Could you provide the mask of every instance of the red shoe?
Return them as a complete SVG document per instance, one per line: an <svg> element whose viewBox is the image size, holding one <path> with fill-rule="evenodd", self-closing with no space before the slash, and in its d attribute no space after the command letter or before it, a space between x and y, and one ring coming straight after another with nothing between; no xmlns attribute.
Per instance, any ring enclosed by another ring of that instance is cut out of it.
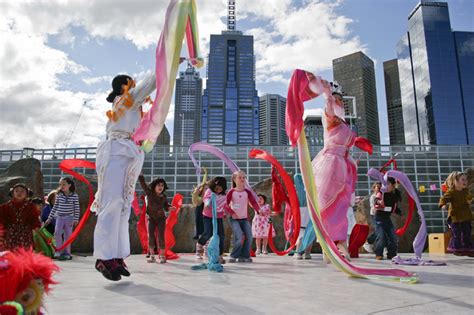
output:
<svg viewBox="0 0 474 315"><path fill-rule="evenodd" d="M96 270L100 272L107 279L113 281L117 281L121 280L121 276L118 267L119 266L115 259L107 260L103 260L98 259L96 262L95 266Z"/></svg>
<svg viewBox="0 0 474 315"><path fill-rule="evenodd" d="M118 270L121 276L129 277L131 274L128 269L127 265L125 264L124 259L116 259L116 261L118 264Z"/></svg>

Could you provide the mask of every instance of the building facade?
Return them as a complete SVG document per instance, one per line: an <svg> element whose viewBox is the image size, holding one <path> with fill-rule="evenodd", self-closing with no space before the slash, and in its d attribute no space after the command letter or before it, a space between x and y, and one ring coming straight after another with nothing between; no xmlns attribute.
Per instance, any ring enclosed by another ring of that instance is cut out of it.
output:
<svg viewBox="0 0 474 315"><path fill-rule="evenodd" d="M408 16L408 32L402 37L397 46L401 87L403 115L405 132L405 143L410 144L470 144L474 135L468 125L474 121L474 113L472 99L463 98L464 92L474 93L474 86L466 84L462 85L461 81L472 79L472 72L467 74L466 70L473 67L473 45L463 51L460 46L470 46L466 42L468 34L457 34L460 45L456 45L455 36L451 29L448 7L448 3L421 1ZM466 88L465 92L462 86Z"/></svg>
<svg viewBox="0 0 474 315"><path fill-rule="evenodd" d="M176 79L175 102L173 145L188 146L196 142L200 141L201 133L202 92L202 81L200 75L190 63L188 63L187 69L179 73L179 77Z"/></svg>
<svg viewBox="0 0 474 315"><path fill-rule="evenodd" d="M387 110L389 133L390 145L396 145L405 144L405 139L403 119L403 113L401 100L400 83L399 79L398 62L396 58L383 63L383 67L384 75Z"/></svg>
<svg viewBox="0 0 474 315"><path fill-rule="evenodd" d="M322 122L322 116L307 116L304 121L304 128L307 142L309 146L324 146L324 128Z"/></svg>
<svg viewBox="0 0 474 315"><path fill-rule="evenodd" d="M288 145L288 138L286 134L285 125L286 98L276 94L267 94L259 97L259 132L260 138L259 143L262 145Z"/></svg>
<svg viewBox="0 0 474 315"><path fill-rule="evenodd" d="M207 66L207 79L202 102L203 107L202 116L202 130L201 139L211 144L226 145L254 145L259 143L259 115L258 110L259 104L255 78L255 65L253 36L243 35L240 31L228 30L219 35L211 35L210 44L210 51Z"/></svg>
<svg viewBox="0 0 474 315"><path fill-rule="evenodd" d="M376 91L375 70L373 61L363 53L359 51L333 60L333 77L342 87L343 93L355 97L357 117L355 119L356 128L359 136L366 137L374 144L379 144L380 142L378 113Z"/></svg>

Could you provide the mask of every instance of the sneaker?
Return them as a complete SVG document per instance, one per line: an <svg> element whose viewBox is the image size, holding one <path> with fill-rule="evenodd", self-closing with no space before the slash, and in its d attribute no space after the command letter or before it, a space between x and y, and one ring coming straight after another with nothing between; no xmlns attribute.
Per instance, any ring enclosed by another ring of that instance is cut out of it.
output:
<svg viewBox="0 0 474 315"><path fill-rule="evenodd" d="M159 258L159 263L162 264L167 262L166 257L164 255L160 255Z"/></svg>
<svg viewBox="0 0 474 315"><path fill-rule="evenodd" d="M240 257L239 259L238 257L238 262L250 263L253 262L252 258L246 258Z"/></svg>
<svg viewBox="0 0 474 315"><path fill-rule="evenodd" d="M312 259L311 254L307 253L309 254L304 254L303 259L308 260Z"/></svg>
<svg viewBox="0 0 474 315"><path fill-rule="evenodd" d="M254 253L257 255L261 255L262 253L262 251L260 250L258 250Z"/></svg>
<svg viewBox="0 0 474 315"><path fill-rule="evenodd" d="M294 258L297 260L302 260L303 259L303 255L298 253L296 253L295 255L294 253Z"/></svg>
<svg viewBox="0 0 474 315"><path fill-rule="evenodd" d="M383 260L383 256L376 256L375 259L378 260Z"/></svg>
<svg viewBox="0 0 474 315"><path fill-rule="evenodd" d="M126 264L125 265L124 259L116 259L116 260L118 264L118 270L121 276L129 277L131 275Z"/></svg>
<svg viewBox="0 0 474 315"><path fill-rule="evenodd" d="M150 256L147 260L148 263L155 263L156 261L155 256L154 255L150 255Z"/></svg>
<svg viewBox="0 0 474 315"><path fill-rule="evenodd" d="M59 259L61 256L61 254L59 253L55 253L53 257L53 259Z"/></svg>
<svg viewBox="0 0 474 315"><path fill-rule="evenodd" d="M196 243L196 259L200 259L199 260L203 259L204 251L203 245L202 245L198 243Z"/></svg>
<svg viewBox="0 0 474 315"><path fill-rule="evenodd" d="M237 259L232 257L231 256L228 260L229 263L236 263L237 261Z"/></svg>
<svg viewBox="0 0 474 315"><path fill-rule="evenodd" d="M264 250L263 253L263 255L268 255L268 251L266 250Z"/></svg>
<svg viewBox="0 0 474 315"><path fill-rule="evenodd" d="M223 264L227 263L226 262L225 259L221 256L219 256L218 259L218 263Z"/></svg>
<svg viewBox="0 0 474 315"><path fill-rule="evenodd" d="M372 244L370 244L366 242L363 246L364 250L368 253L374 253L374 245Z"/></svg>
<svg viewBox="0 0 474 315"><path fill-rule="evenodd" d="M100 272L107 279L113 281L117 281L121 280L121 276L118 270L118 265L115 259L107 260L103 260L97 259L95 265L96 270Z"/></svg>
<svg viewBox="0 0 474 315"><path fill-rule="evenodd" d="M58 260L63 261L72 259L72 257L69 259L70 256L66 254L61 254L58 259Z"/></svg>
<svg viewBox="0 0 474 315"><path fill-rule="evenodd" d="M147 259L150 258L150 252L147 252L146 257Z"/></svg>

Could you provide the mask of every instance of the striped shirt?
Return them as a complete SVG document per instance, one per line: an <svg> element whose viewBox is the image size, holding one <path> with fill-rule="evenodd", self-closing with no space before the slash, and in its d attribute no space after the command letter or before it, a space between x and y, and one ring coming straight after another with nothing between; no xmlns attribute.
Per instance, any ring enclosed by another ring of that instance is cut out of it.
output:
<svg viewBox="0 0 474 315"><path fill-rule="evenodd" d="M209 218L212 218L212 212L211 195L212 191L208 188L205 193L203 197L204 207L203 212L203 216L205 216ZM225 217L225 213L224 208L226 205L226 195L216 195L216 206L217 218L223 218Z"/></svg>
<svg viewBox="0 0 474 315"><path fill-rule="evenodd" d="M79 202L79 198L77 194L73 193L67 196L63 192L59 192L56 197L55 203L53 208L49 216L49 220L58 217L74 217L74 221L79 221L80 211Z"/></svg>

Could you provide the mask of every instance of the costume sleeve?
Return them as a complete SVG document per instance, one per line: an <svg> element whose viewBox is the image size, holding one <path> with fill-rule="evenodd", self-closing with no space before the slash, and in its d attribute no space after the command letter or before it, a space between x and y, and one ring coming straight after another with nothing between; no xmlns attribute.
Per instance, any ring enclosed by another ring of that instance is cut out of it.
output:
<svg viewBox="0 0 474 315"><path fill-rule="evenodd" d="M202 193L202 191L203 185L199 185L193 190L192 197L192 202L193 206L197 207L198 206L203 202L203 198L201 197Z"/></svg>
<svg viewBox="0 0 474 315"><path fill-rule="evenodd" d="M6 205L7 204L3 204L1 205L0 206L0 225L5 225L9 222L7 212L8 209Z"/></svg>
<svg viewBox="0 0 474 315"><path fill-rule="evenodd" d="M156 88L156 77L154 72L148 72L142 80L137 84L135 88L130 89L129 93L130 93L134 101L132 109L135 109L142 105L148 95L149 96Z"/></svg>
<svg viewBox="0 0 474 315"><path fill-rule="evenodd" d="M28 222L28 223L32 229L39 228L41 227L40 214L33 203L30 203L28 208L29 208L28 214L29 212L29 214L25 221Z"/></svg>
<svg viewBox="0 0 474 315"><path fill-rule="evenodd" d="M440 198L439 205L440 208L444 206L452 201L452 195L451 191L448 190L444 195Z"/></svg>
<svg viewBox="0 0 474 315"><path fill-rule="evenodd" d="M143 175L139 175L139 177L138 177L140 185L142 189L147 195L151 195L151 191L145 180L145 179Z"/></svg>
<svg viewBox="0 0 474 315"><path fill-rule="evenodd" d="M74 202L74 219L75 221L79 221L80 215L80 208L79 197L76 193L75 195Z"/></svg>

